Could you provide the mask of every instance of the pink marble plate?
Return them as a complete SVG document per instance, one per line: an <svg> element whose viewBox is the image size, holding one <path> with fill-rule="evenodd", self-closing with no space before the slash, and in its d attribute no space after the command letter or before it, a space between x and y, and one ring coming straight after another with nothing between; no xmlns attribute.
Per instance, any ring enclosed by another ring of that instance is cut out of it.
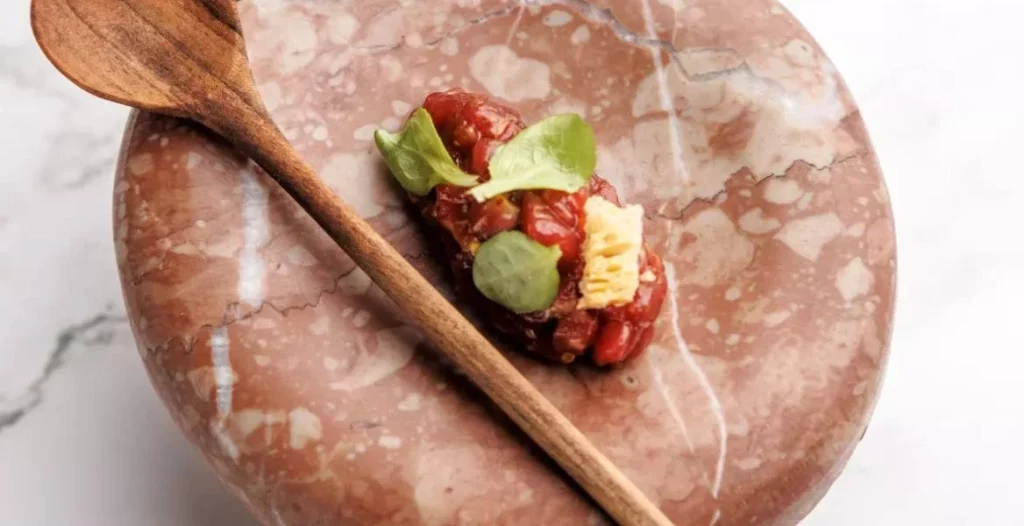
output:
<svg viewBox="0 0 1024 526"><path fill-rule="evenodd" d="M625 199L645 206L647 240L664 256L673 280L654 343L645 355L614 371L548 366L510 353L513 362L679 525L793 524L806 514L833 482L863 432L880 386L892 318L895 268L893 230L888 197L858 110L832 64L794 18L772 0L562 0L529 6L495 0L250 0L239 3L260 89L281 128L332 186L447 294L446 278L374 150L370 134L377 127L392 129L428 92L454 86L490 93L520 109L529 122L558 112L577 111L594 126L600 144L598 173L614 182ZM191 124L148 114L135 114L128 128L115 193L117 246L124 293L146 369L178 425L259 519L273 525L603 524L606 519L462 379L437 361L394 306L275 184L221 141Z"/></svg>

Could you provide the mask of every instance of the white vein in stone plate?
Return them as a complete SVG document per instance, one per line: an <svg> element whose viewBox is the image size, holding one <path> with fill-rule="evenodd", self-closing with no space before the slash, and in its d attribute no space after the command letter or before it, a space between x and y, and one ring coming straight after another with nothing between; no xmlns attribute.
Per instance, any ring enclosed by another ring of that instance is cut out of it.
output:
<svg viewBox="0 0 1024 526"><path fill-rule="evenodd" d="M263 282L265 265L259 251L269 239L267 212L268 193L253 165L249 165L242 171L242 222L243 246L239 259L238 298L253 307L259 307L263 301Z"/></svg>
<svg viewBox="0 0 1024 526"><path fill-rule="evenodd" d="M691 181L685 165L685 159L681 144L682 140L681 125L674 108L666 74L661 59L661 49L653 45L648 46L656 72L659 88L659 98L662 108L668 116L670 142L673 152L673 164L676 174L680 176L684 186L689 186ZM657 36L653 21L653 15L649 0L641 0L643 16L647 33L651 39L656 39Z"/></svg>
<svg viewBox="0 0 1024 526"><path fill-rule="evenodd" d="M211 359L213 367L217 416L211 423L211 431L220 445L231 458L237 460L239 453L238 447L226 432L225 422L232 410L233 401L234 373L230 360L230 342L227 327L217 327L212 330L209 343L211 350Z"/></svg>
<svg viewBox="0 0 1024 526"><path fill-rule="evenodd" d="M671 417L678 427L691 454L695 454L695 448L689 432L688 427L677 405L671 392L665 383L661 371L661 367L655 358L654 347L646 353L646 359L660 393L665 403ZM711 484L704 466L700 465L701 476L705 484Z"/></svg>
<svg viewBox="0 0 1024 526"><path fill-rule="evenodd" d="M715 474L711 489L712 495L717 499L721 486L727 452L727 432L724 413L717 395L710 383L706 374L694 358L687 345L682 335L679 325L680 316L677 297L678 293L678 286L674 264L666 263L665 268L669 289L671 324L678 351L684 362L690 368L708 399L710 408L716 419L719 435L719 453L716 465Z"/></svg>

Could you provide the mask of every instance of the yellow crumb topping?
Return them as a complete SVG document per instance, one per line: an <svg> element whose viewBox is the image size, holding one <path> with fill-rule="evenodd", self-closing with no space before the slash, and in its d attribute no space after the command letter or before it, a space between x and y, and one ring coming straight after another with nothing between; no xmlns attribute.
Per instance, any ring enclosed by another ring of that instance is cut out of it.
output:
<svg viewBox="0 0 1024 526"><path fill-rule="evenodd" d="M639 261L642 245L643 223L643 208L637 205L620 207L598 196L592 196L586 202L584 208L586 219L586 237L583 248L585 267L579 287L582 294L577 309L598 309L613 305L617 306L629 303L633 300L640 282Z"/></svg>

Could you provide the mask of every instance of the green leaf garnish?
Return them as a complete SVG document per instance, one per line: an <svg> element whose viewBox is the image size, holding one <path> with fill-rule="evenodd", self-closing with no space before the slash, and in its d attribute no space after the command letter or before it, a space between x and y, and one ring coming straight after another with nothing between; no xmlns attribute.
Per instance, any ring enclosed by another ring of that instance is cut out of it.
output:
<svg viewBox="0 0 1024 526"><path fill-rule="evenodd" d="M562 253L558 246L547 247L518 231L507 231L496 235L483 243L476 254L473 266L473 282L484 296L516 313L526 313L544 310L552 305L558 294L560 280L557 265Z"/></svg>
<svg viewBox="0 0 1024 526"><path fill-rule="evenodd" d="M473 186L478 182L476 178L462 171L454 162L446 150L429 114L424 108L418 108L400 132L394 134L380 128L374 132L375 142L391 172L405 190L419 196L426 196L437 184L447 184L466 187Z"/></svg>
<svg viewBox="0 0 1024 526"><path fill-rule="evenodd" d="M500 194L516 190L539 189L549 189L574 192L588 183L596 166L596 142L592 128L577 114L564 114L550 117L528 127L506 144L498 149L489 162L491 180L473 188L469 192L480 202Z"/></svg>

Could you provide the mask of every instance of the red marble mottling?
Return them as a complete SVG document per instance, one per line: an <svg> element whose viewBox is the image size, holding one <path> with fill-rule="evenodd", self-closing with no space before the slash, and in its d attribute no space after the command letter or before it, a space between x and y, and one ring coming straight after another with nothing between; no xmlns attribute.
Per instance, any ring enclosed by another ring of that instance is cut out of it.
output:
<svg viewBox="0 0 1024 526"><path fill-rule="evenodd" d="M240 4L257 80L277 122L334 189L348 200L420 270L449 294L442 268L374 151L367 130L394 126L428 92L454 85L507 97L531 122L555 112L580 111L595 128L600 146L599 171L615 183L626 200L645 205L647 239L671 266L676 282L648 354L614 371L548 366L511 353L512 361L678 524L794 524L815 504L836 477L865 428L878 392L891 328L895 269L892 221L886 190L856 107L830 62L795 20L770 0L566 1L529 7L492 0L330 2L254 0ZM605 520L508 422L430 352L392 304L280 189L217 138L177 120L140 113L129 125L115 194L116 238L125 297L147 371L176 421L235 493L267 524L601 524Z"/></svg>

